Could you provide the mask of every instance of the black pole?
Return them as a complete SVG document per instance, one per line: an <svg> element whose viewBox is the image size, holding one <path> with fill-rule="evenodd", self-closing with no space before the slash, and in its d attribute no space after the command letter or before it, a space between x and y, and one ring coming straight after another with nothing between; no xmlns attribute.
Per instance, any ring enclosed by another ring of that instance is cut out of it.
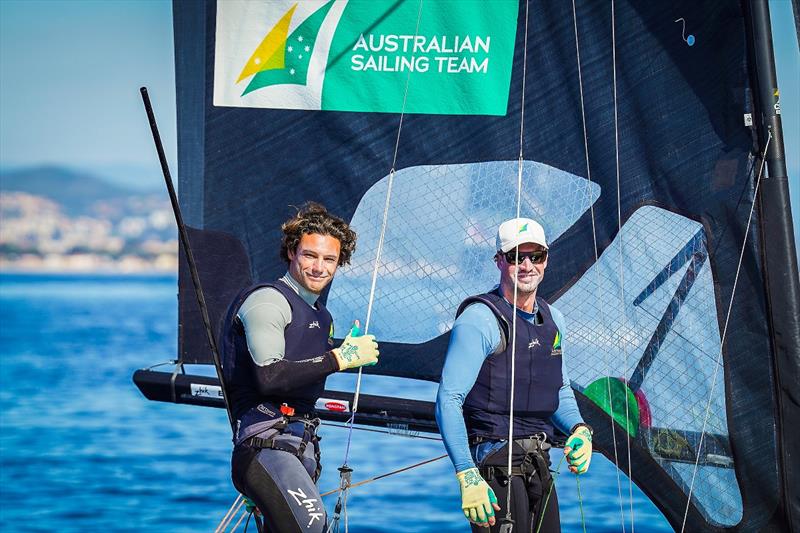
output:
<svg viewBox="0 0 800 533"><path fill-rule="evenodd" d="M775 511L783 514L789 531L800 531L800 431L796 430L800 422L800 314L800 282L794 238L780 114L780 99L775 68L768 0L753 0L750 2L756 66L758 105L756 120L762 149L769 142L766 158L768 177L762 177L759 196L759 205L762 257L764 267L768 313L776 388L778 442L783 509Z"/></svg>
<svg viewBox="0 0 800 533"><path fill-rule="evenodd" d="M190 271L197 301L203 318L208 341L212 354L217 375L219 380L223 398L231 427L235 427L224 382L221 361L218 348L213 332L204 295L197 270L195 259L191 249L188 236L174 187L152 107L146 87L141 87L140 90L164 177L178 228L180 240Z"/></svg>

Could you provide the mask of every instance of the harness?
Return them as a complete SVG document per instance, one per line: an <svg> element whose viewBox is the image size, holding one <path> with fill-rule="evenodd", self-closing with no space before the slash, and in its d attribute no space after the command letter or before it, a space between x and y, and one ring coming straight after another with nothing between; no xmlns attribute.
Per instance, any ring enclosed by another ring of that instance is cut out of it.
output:
<svg viewBox="0 0 800 533"><path fill-rule="evenodd" d="M552 447L547 441L545 433L539 433L532 436L514 440L512 450L513 460L510 475L507 464L498 462L507 458L507 445L493 453L480 465L479 470L486 481L496 479L502 485L508 485L512 477L521 477L526 486L530 484L534 476L539 478L542 488L546 489L553 480L549 469L548 450ZM470 441L476 444L484 441L484 437L475 437Z"/></svg>
<svg viewBox="0 0 800 533"><path fill-rule="evenodd" d="M554 481L549 469L549 456L548 451L551 447L544 433L538 433L528 437L514 440L512 444L512 466L509 474L507 460L507 444L489 455L478 468L481 474L487 482L495 480L502 486L508 486L508 492L512 491L511 480L515 477L521 478L528 491L536 477L539 481L543 495L548 493ZM536 517L541 516L545 503L545 498L541 497L534 508L529 509ZM474 437L473 440L480 442L487 440L482 437Z"/></svg>
<svg viewBox="0 0 800 533"><path fill-rule="evenodd" d="M309 444L313 446L316 469L312 477L315 483L321 472L320 450L319 442L322 438L315 433L320 423L320 419L306 416L289 416L285 415L271 428L277 432L270 437L266 438L255 436L245 440L242 444L257 450L264 449L272 449L290 453L301 461ZM303 425L303 432L302 437L289 432L290 436L301 438L298 444L287 439L285 432L289 425L300 421Z"/></svg>

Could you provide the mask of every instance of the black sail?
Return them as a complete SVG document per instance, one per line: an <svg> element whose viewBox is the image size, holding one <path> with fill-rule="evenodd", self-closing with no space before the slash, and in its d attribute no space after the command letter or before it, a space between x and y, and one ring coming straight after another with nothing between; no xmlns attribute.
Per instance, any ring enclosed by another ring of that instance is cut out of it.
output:
<svg viewBox="0 0 800 533"><path fill-rule="evenodd" d="M551 242L551 256L540 294L566 315L564 345L570 376L583 413L596 430L596 446L633 479L679 530L688 504L686 531L785 531L798 515L798 483L788 478L785 428L800 423L796 410L779 407L791 398L779 391L777 371L798 372L798 332L783 337L782 367L775 364L774 313L768 302L761 212L753 211L765 142L759 111L753 25L748 2L614 2L577 1L574 18L571 3L539 0L514 4L508 79L499 106L470 109L453 104L462 94L444 94L428 72L375 63L402 90L385 96L354 87L351 95L323 96L318 109L258 103L258 95L311 64L289 57L288 41L312 31L332 33L330 19L354 17L366 2L318 2L319 10L281 29L279 15L265 26L287 56L268 76L255 59L234 66L243 77L233 98L220 95L221 28L235 27L217 2L174 2L179 139L179 186L181 206L192 235L213 319L218 320L239 284L282 276L286 267L278 255L281 222L306 200L318 201L353 224L360 237L352 265L341 269L325 296L340 338L353 318L365 319L381 229L385 229L369 328L381 343L381 363L365 372L433 381L439 378L455 309L465 297L491 287L497 277L492 260L496 225L515 215L518 179L521 186L521 214L542 221ZM179 356L183 363L212 363L187 270L180 269ZM363 35L377 35L404 9L413 14L406 31L424 33L437 3L385 3L381 17L364 19ZM383 55L374 41L337 50L340 26L330 45L327 75L334 77L336 61L357 71L371 55ZM429 430L435 430L430 404L385 400ZM440 39L437 47L481 59L480 46ZM434 54L430 34L423 50L411 47L410 55ZM230 104L241 92L250 104ZM391 182L391 195L384 226L384 207ZM449 3L454 13L470 3ZM463 72L485 68L477 61ZM386 106L363 102L385 98Z"/></svg>

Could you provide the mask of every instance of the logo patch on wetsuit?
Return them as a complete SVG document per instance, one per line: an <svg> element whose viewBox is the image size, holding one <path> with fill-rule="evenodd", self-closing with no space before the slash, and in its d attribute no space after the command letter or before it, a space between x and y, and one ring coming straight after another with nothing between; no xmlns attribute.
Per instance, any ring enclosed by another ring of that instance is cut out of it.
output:
<svg viewBox="0 0 800 533"><path fill-rule="evenodd" d="M268 408L262 403L257 406L257 410L262 413L268 415L266 416L275 417L276 413Z"/></svg>
<svg viewBox="0 0 800 533"><path fill-rule="evenodd" d="M318 321L311 321L313 322L309 323L309 329L317 328L318 330L320 327L320 325Z"/></svg>
<svg viewBox="0 0 800 533"><path fill-rule="evenodd" d="M291 490L287 490L288 494L294 499L298 506L305 508L310 519L308 523L305 527L308 528L317 520L322 520L323 514L323 510L320 506L317 498L309 498L301 488L299 488L295 491Z"/></svg>
<svg viewBox="0 0 800 533"><path fill-rule="evenodd" d="M537 346L540 346L540 342L538 338L534 338L528 345L528 348L531 349Z"/></svg>
<svg viewBox="0 0 800 533"><path fill-rule="evenodd" d="M556 333L551 354L554 357L558 357L562 356L562 349L561 344L562 338L559 330L557 330Z"/></svg>

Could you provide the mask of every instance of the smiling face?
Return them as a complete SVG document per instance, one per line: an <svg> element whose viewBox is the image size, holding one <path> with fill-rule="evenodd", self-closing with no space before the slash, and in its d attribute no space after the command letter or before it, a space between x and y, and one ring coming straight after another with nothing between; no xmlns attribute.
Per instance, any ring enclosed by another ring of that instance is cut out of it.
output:
<svg viewBox="0 0 800 533"><path fill-rule="evenodd" d="M317 234L303 234L295 250L287 250L289 261L289 271L292 277L302 286L313 293L319 294L332 280L338 265L340 250L340 241L332 236Z"/></svg>
<svg viewBox="0 0 800 533"><path fill-rule="evenodd" d="M515 275L518 283L518 296L523 297L527 295L535 294L537 289L543 278L545 270L547 266L547 259L540 263L534 264L528 256L518 265L508 261L504 254L499 253L496 262L501 274L500 284L504 294L508 294L513 295ZM519 246L520 253L541 251L546 250L542 245L531 243L524 243ZM514 248L509 253L514 254Z"/></svg>

